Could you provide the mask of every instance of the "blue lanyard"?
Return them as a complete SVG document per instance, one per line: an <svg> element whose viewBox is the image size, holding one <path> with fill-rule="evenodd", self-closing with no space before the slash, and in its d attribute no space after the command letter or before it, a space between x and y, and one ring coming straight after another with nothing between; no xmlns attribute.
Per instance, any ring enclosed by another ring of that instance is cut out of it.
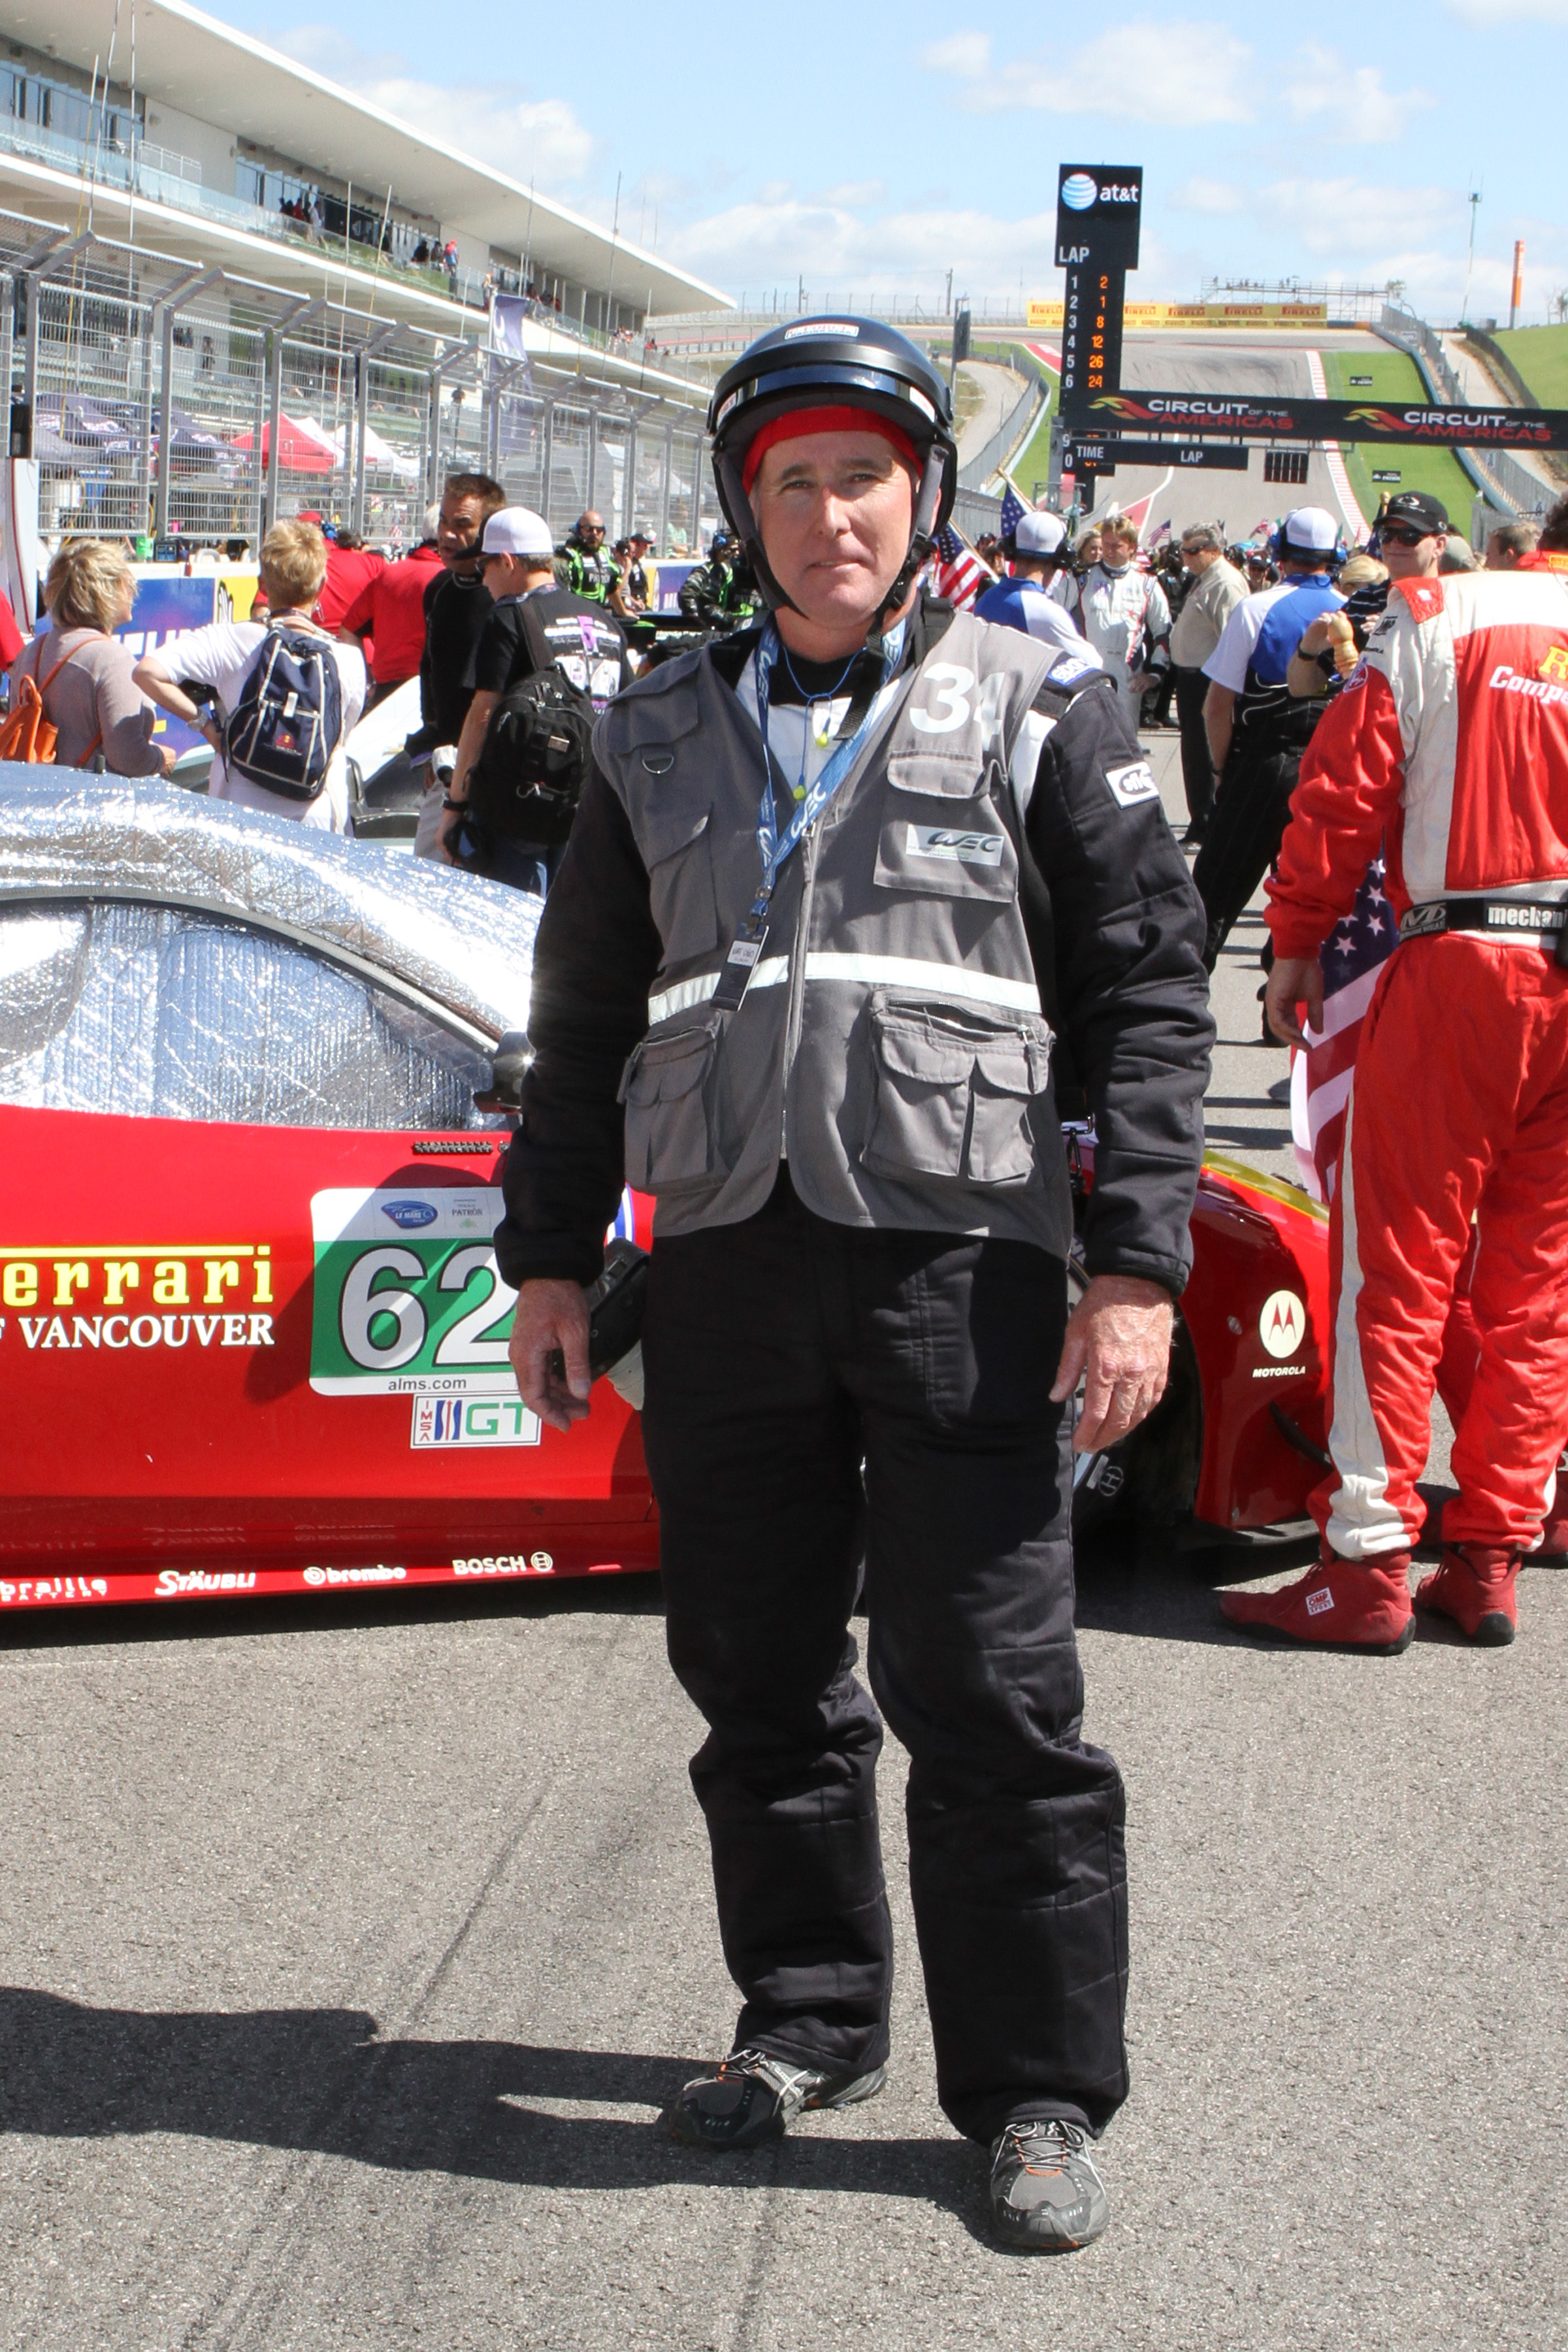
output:
<svg viewBox="0 0 1568 2352"><path fill-rule="evenodd" d="M766 772L759 810L757 834L763 873L759 894L750 911L753 923L763 922L778 874L806 832L830 803L848 775L874 715L878 696L874 696L854 736L837 746L799 803L782 835L777 825L769 730L771 672L782 653L775 624L769 619L754 658L758 716L764 746ZM902 622L882 641L882 675L877 694L887 686L901 657L905 625Z"/></svg>

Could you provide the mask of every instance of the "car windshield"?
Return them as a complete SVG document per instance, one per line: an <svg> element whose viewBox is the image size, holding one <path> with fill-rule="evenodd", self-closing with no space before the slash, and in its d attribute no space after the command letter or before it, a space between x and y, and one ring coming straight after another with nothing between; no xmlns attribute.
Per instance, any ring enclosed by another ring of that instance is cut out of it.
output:
<svg viewBox="0 0 1568 2352"><path fill-rule="evenodd" d="M161 905L90 903L0 907L0 1102L31 1108L268 1125L435 1130L476 1129L499 1123L475 1110L472 1092L489 1081L489 1059L427 1015L373 982L264 929Z"/></svg>

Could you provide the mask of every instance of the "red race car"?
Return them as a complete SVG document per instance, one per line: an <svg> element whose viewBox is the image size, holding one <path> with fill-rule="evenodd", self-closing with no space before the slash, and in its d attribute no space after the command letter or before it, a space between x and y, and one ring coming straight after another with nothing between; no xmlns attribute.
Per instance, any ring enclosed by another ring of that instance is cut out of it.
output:
<svg viewBox="0 0 1568 2352"><path fill-rule="evenodd" d="M491 1250L509 1114L474 1100L506 1100L504 1036L525 1025L537 901L441 867L146 783L66 781L11 768L0 784L0 1609L650 1570L658 1529L635 1411L601 1380L587 1420L564 1437L542 1429L520 1402L505 1357L512 1301ZM1081 1466L1079 1510L1085 1521L1120 1507L1245 1531L1299 1519L1321 1453L1327 1227L1294 1190L1211 1161L1194 1217L1195 1272L1183 1306L1172 1390L1144 1432ZM649 1203L628 1195L616 1230L646 1244ZM1092 1181L1092 1138L1073 1136L1080 1190Z"/></svg>

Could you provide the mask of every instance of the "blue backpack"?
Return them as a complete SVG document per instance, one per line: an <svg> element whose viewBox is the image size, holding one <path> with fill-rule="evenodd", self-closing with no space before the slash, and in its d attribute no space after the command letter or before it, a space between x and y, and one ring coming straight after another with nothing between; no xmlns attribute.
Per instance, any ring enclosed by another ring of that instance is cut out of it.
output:
<svg viewBox="0 0 1568 2352"><path fill-rule="evenodd" d="M310 803L320 795L343 727L339 672L329 638L274 622L245 683L238 701L223 731L226 767L285 797Z"/></svg>

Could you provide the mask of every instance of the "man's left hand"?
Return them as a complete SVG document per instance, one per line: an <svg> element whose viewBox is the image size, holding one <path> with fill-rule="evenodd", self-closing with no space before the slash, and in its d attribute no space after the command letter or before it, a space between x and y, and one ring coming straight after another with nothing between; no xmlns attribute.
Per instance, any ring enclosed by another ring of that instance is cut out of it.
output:
<svg viewBox="0 0 1568 2352"><path fill-rule="evenodd" d="M1051 1401L1060 1403L1072 1394L1081 1376L1085 1381L1084 1404L1072 1443L1078 1453L1104 1450L1119 1442L1148 1416L1165 1391L1173 1321L1173 1298L1161 1286L1131 1276L1102 1276L1092 1278L1068 1321Z"/></svg>

